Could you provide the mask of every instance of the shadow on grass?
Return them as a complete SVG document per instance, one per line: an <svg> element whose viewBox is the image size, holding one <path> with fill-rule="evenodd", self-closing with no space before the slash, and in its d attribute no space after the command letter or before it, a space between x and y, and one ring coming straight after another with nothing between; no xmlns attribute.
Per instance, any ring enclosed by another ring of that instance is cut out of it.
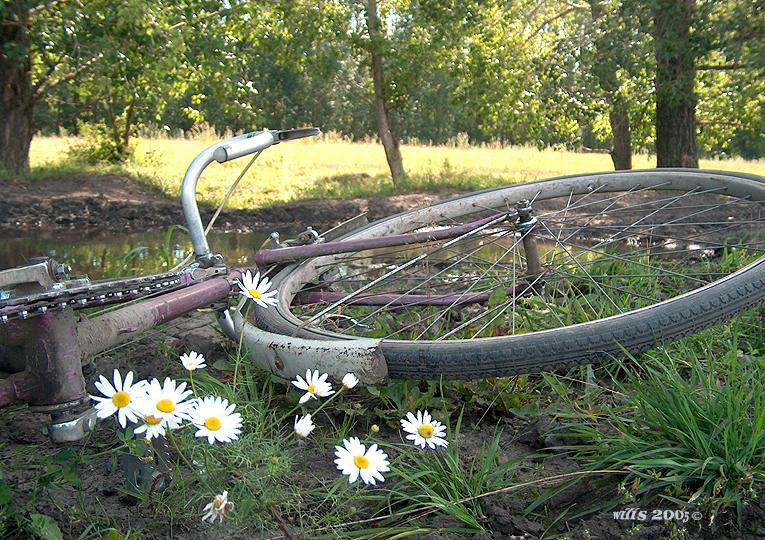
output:
<svg viewBox="0 0 765 540"><path fill-rule="evenodd" d="M96 178L110 176L123 177L139 185L152 196L165 199L173 199L162 186L168 182L156 174L149 173L139 170L143 165L139 162L130 162L123 164L114 164L106 163L92 164L77 160L68 159L53 163L45 163L33 166L29 171L21 175L8 173L0 169L0 181L18 181L31 183L83 176Z"/></svg>
<svg viewBox="0 0 765 540"><path fill-rule="evenodd" d="M336 198L345 199L366 197L399 195L419 193L447 193L475 191L525 181L529 179L509 179L504 177L487 175L473 175L463 172L445 171L437 173L426 172L410 174L398 185L394 185L389 175L384 174L370 175L365 173L333 175L319 179L311 186L301 190L297 200L309 199Z"/></svg>

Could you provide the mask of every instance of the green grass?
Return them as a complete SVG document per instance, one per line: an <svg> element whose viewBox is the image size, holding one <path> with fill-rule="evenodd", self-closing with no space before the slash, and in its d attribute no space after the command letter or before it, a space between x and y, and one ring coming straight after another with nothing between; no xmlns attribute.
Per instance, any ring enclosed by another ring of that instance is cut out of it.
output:
<svg viewBox="0 0 765 540"><path fill-rule="evenodd" d="M400 193L469 191L513 183L521 183L560 175L614 170L610 158L604 153L585 153L517 147L486 146L476 147L422 146L402 145L402 155L409 179L396 190L391 182L382 146L373 143L349 142L330 134L317 139L290 142L269 148L258 160L229 203L230 208L256 208L298 200L329 197L348 198ZM189 139L138 138L136 142L135 161L124 166L90 166L73 163L67 159L67 150L78 138L38 137L32 141L30 179L38 179L76 172L128 174L172 197L176 197L187 166L197 154L217 140L209 134ZM246 162L246 158L226 164L210 166L200 181L198 193L200 201L212 204L220 203L229 186ZM701 160L701 168L728 170L765 175L765 161L732 160ZM655 157L637 154L633 161L635 168L655 167Z"/></svg>
<svg viewBox="0 0 765 540"><path fill-rule="evenodd" d="M652 508L682 508L701 512L706 526L715 529L735 519L741 526L748 505L756 501L765 484L765 362L761 310L747 313L723 327L709 330L642 355L603 369L597 386L600 395L595 404L571 397L576 395L569 382L551 374L545 376L552 389L566 401L564 417L576 419L561 428L573 445L557 449L566 450L588 470L612 469L625 472L610 479L619 487L611 497L593 499L577 506L568 517L629 507ZM546 492L529 509L534 510L558 493L559 489Z"/></svg>

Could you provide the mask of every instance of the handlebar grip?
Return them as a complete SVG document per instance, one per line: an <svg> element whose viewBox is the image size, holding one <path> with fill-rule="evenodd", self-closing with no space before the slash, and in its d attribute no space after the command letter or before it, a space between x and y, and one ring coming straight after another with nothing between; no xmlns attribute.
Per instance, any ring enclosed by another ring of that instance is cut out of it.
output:
<svg viewBox="0 0 765 540"><path fill-rule="evenodd" d="M229 142L216 148L213 153L213 157L217 162L222 163L250 154L263 150L278 142L278 140L272 132L267 131L249 133L242 139Z"/></svg>

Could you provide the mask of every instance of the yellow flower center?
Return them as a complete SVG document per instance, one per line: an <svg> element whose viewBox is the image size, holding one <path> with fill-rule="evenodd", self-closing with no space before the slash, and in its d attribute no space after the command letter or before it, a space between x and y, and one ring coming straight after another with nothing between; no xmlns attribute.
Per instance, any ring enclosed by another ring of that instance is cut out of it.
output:
<svg viewBox="0 0 765 540"><path fill-rule="evenodd" d="M363 455L358 455L360 456L354 456L354 464L360 469L365 469L369 467L369 462L368 458Z"/></svg>
<svg viewBox="0 0 765 540"><path fill-rule="evenodd" d="M122 391L120 391L115 393L112 397L112 403L118 408L124 408L130 403L131 399L129 393Z"/></svg>
<svg viewBox="0 0 765 540"><path fill-rule="evenodd" d="M216 417L210 417L206 419L204 424L207 429L211 431L217 431L222 427L222 423L220 419Z"/></svg>
<svg viewBox="0 0 765 540"><path fill-rule="evenodd" d="M160 411L164 413L172 413L175 409L175 405L172 400L166 399L159 400L156 405L156 408Z"/></svg>
<svg viewBox="0 0 765 540"><path fill-rule="evenodd" d="M160 424L161 420L162 419L151 415L149 415L145 417L145 423L148 425L156 425Z"/></svg>
<svg viewBox="0 0 765 540"><path fill-rule="evenodd" d="M262 294L260 292L255 289L249 289L248 292L251 297L257 299L261 298Z"/></svg>
<svg viewBox="0 0 765 540"><path fill-rule="evenodd" d="M315 394L316 391L315 386L316 385L312 384L308 386L307 391L308 392L312 394Z"/></svg>
<svg viewBox="0 0 765 540"><path fill-rule="evenodd" d="M434 435L434 428L428 424L424 424L418 427L418 432L420 436L426 439L432 438Z"/></svg>

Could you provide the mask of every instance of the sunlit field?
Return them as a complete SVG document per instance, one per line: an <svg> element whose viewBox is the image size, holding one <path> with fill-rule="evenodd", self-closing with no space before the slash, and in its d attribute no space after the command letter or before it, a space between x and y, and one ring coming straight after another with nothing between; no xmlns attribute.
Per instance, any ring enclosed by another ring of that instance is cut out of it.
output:
<svg viewBox="0 0 765 540"><path fill-rule="evenodd" d="M404 145L402 149L404 164L410 179L397 188L391 183L383 149L377 143L349 142L330 134L319 139L291 142L273 147L264 152L250 171L229 203L229 208L254 208L304 199L329 197L348 198L399 193L476 190L511 183L521 183L560 175L614 170L609 155L604 153L584 153L517 147L483 146L479 147L422 146ZM139 138L133 162L121 167L91 166L74 163L67 157L67 150L77 138L39 137L33 140L31 154L32 178L52 177L65 172L126 173L172 197L177 195L186 167L199 152L217 141L209 135L192 139ZM223 165L214 164L209 167L198 186L200 200L213 204L218 203L249 158L243 158ZM765 161L727 160L701 160L701 168L744 172L765 175ZM637 155L633 160L634 168L651 168L655 166L655 156Z"/></svg>

